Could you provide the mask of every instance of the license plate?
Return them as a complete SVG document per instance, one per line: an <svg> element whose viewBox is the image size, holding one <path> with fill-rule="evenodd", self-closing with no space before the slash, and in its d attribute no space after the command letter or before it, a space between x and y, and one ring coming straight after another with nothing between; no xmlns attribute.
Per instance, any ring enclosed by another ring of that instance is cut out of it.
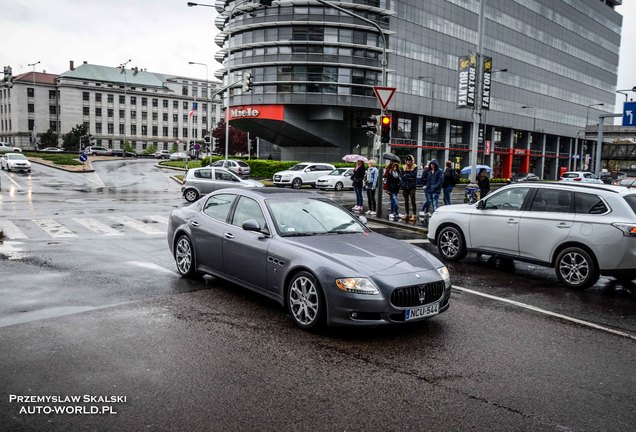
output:
<svg viewBox="0 0 636 432"><path fill-rule="evenodd" d="M405 312L405 320L410 320L424 318L430 316L435 315L439 313L439 302L434 304L428 305L415 308L407 309Z"/></svg>

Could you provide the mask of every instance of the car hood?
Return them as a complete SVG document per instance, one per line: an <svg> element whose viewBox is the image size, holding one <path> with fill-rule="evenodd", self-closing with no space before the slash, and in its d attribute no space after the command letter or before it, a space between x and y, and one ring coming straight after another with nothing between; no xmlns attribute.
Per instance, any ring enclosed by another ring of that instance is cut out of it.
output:
<svg viewBox="0 0 636 432"><path fill-rule="evenodd" d="M294 243L307 250L332 260L336 260L345 265L357 270L361 273L370 275L389 276L431 270L444 266L439 260L424 250L419 250L408 243L371 232L372 233L346 234L332 234L287 238L286 240Z"/></svg>
<svg viewBox="0 0 636 432"><path fill-rule="evenodd" d="M248 187L263 187L265 186L262 182L255 180L250 179L246 179L241 181L242 185Z"/></svg>

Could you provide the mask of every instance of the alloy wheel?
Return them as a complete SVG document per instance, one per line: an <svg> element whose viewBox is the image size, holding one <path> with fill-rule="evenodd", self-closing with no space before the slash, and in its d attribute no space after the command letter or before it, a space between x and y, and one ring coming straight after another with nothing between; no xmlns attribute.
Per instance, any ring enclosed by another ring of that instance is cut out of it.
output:
<svg viewBox="0 0 636 432"><path fill-rule="evenodd" d="M317 325L320 320L322 311L321 296L317 284L312 276L304 272L296 276L290 284L288 294L289 310L294 320L300 327L308 329Z"/></svg>
<svg viewBox="0 0 636 432"><path fill-rule="evenodd" d="M463 248L463 240L458 231L455 228L450 227L443 229L438 238L438 250L443 257L449 260L456 260L462 258Z"/></svg>
<svg viewBox="0 0 636 432"><path fill-rule="evenodd" d="M335 186L335 190L337 191L341 191L343 188L343 183L341 182L337 182Z"/></svg>
<svg viewBox="0 0 636 432"><path fill-rule="evenodd" d="M299 178L295 178L292 182L291 186L295 189L300 189L302 185L302 180Z"/></svg>
<svg viewBox="0 0 636 432"><path fill-rule="evenodd" d="M193 263L193 255L192 246L190 240L186 236L182 236L178 241L175 250L175 259L178 271L182 275L186 276L192 273Z"/></svg>
<svg viewBox="0 0 636 432"><path fill-rule="evenodd" d="M193 202L197 200L198 198L198 194L196 190L192 189L189 189L185 191L184 195L185 199L189 202Z"/></svg>
<svg viewBox="0 0 636 432"><path fill-rule="evenodd" d="M556 267L557 275L560 281L565 285L572 288L586 288L593 285L597 281L599 276L595 263L590 255L584 250L577 247L571 247L561 252L557 258Z"/></svg>

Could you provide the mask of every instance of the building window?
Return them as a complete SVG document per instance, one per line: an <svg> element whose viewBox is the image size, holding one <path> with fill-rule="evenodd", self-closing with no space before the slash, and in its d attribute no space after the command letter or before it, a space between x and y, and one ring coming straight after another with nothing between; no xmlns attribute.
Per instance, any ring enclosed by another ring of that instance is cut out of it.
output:
<svg viewBox="0 0 636 432"><path fill-rule="evenodd" d="M95 133L97 134L101 134L102 132L102 123L96 123L95 126Z"/></svg>
<svg viewBox="0 0 636 432"><path fill-rule="evenodd" d="M144 111L140 114L142 114L142 120L146 121L147 119L147 113L148 112Z"/></svg>
<svg viewBox="0 0 636 432"><path fill-rule="evenodd" d="M55 121L50 121L49 129L54 132L58 131L57 130L57 122Z"/></svg>
<svg viewBox="0 0 636 432"><path fill-rule="evenodd" d="M120 119L124 119L125 117L125 110L119 110L119 117Z"/></svg>
<svg viewBox="0 0 636 432"><path fill-rule="evenodd" d="M158 128L157 126L153 126L152 129L152 136L158 136Z"/></svg>
<svg viewBox="0 0 636 432"><path fill-rule="evenodd" d="M57 107L55 105L51 105L50 107L49 105L49 110L50 114L57 114Z"/></svg>
<svg viewBox="0 0 636 432"><path fill-rule="evenodd" d="M202 103L202 109L205 111L207 111L208 105L207 103Z"/></svg>
<svg viewBox="0 0 636 432"><path fill-rule="evenodd" d="M107 103L112 104L114 101L114 95L110 94L108 94L107 97Z"/></svg>
<svg viewBox="0 0 636 432"><path fill-rule="evenodd" d="M188 102L184 101L183 104L183 109L186 110L188 109Z"/></svg>
<svg viewBox="0 0 636 432"><path fill-rule="evenodd" d="M147 149L147 142L143 142L142 145L142 149L145 150Z"/></svg>
<svg viewBox="0 0 636 432"><path fill-rule="evenodd" d="M142 97L141 100L141 105L143 106L147 106L147 99L146 97Z"/></svg>
<svg viewBox="0 0 636 432"><path fill-rule="evenodd" d="M163 113L162 116L162 120L166 122L168 121L168 113Z"/></svg>
<svg viewBox="0 0 636 432"><path fill-rule="evenodd" d="M173 122L177 123L178 121L178 114L173 114Z"/></svg>
<svg viewBox="0 0 636 432"><path fill-rule="evenodd" d="M141 128L141 135L143 136L147 136L147 127L146 125L142 125Z"/></svg>
<svg viewBox="0 0 636 432"><path fill-rule="evenodd" d="M109 118L113 118L114 112L115 111L111 108L107 109L107 117Z"/></svg>
<svg viewBox="0 0 636 432"><path fill-rule="evenodd" d="M183 122L186 123L187 123L188 119L188 115L187 114L183 114Z"/></svg>
<svg viewBox="0 0 636 432"><path fill-rule="evenodd" d="M168 102L169 102L168 100L164 100L162 101L163 103L163 108L168 108L169 104Z"/></svg>
<svg viewBox="0 0 636 432"><path fill-rule="evenodd" d="M29 119L28 122L28 129L29 131L33 131L34 127L34 119Z"/></svg>
<svg viewBox="0 0 636 432"><path fill-rule="evenodd" d="M136 125L131 125L130 127L130 131L131 135L135 135L137 134L137 130Z"/></svg>
<svg viewBox="0 0 636 432"><path fill-rule="evenodd" d="M83 115L85 116L89 116L90 114L90 107L86 106L87 107L83 107Z"/></svg>
<svg viewBox="0 0 636 432"><path fill-rule="evenodd" d="M183 85L182 88L182 95L184 96L188 96L188 87L187 85Z"/></svg>
<svg viewBox="0 0 636 432"><path fill-rule="evenodd" d="M173 129L173 138L178 138L178 129L179 128L175 127Z"/></svg>
<svg viewBox="0 0 636 432"><path fill-rule="evenodd" d="M130 118L132 119L136 119L136 110L131 110L130 113Z"/></svg>
<svg viewBox="0 0 636 432"><path fill-rule="evenodd" d="M168 137L168 127L163 127L162 129L163 135L162 133L163 137Z"/></svg>
<svg viewBox="0 0 636 432"><path fill-rule="evenodd" d="M88 92L83 92L82 97L84 102L85 101L89 101L90 99L90 93Z"/></svg>
<svg viewBox="0 0 636 432"><path fill-rule="evenodd" d="M119 127L119 133L120 135L124 135L125 133L125 126L124 124L120 124Z"/></svg>
<svg viewBox="0 0 636 432"><path fill-rule="evenodd" d="M102 102L102 94L100 93L95 93L95 101L98 102Z"/></svg>
<svg viewBox="0 0 636 432"><path fill-rule="evenodd" d="M114 124L112 123L108 123L107 126L107 133L111 135L114 134Z"/></svg>
<svg viewBox="0 0 636 432"><path fill-rule="evenodd" d="M158 119L158 114L157 112L153 112L152 115L152 119L153 121L157 121Z"/></svg>
<svg viewBox="0 0 636 432"><path fill-rule="evenodd" d="M49 99L54 100L56 99L57 95L56 96L56 91L54 90L49 90Z"/></svg>
<svg viewBox="0 0 636 432"><path fill-rule="evenodd" d="M154 98L152 100L152 107L158 107L158 99Z"/></svg>
<svg viewBox="0 0 636 432"><path fill-rule="evenodd" d="M136 105L136 98L135 96L131 96L130 99L130 104L132 105Z"/></svg>
<svg viewBox="0 0 636 432"><path fill-rule="evenodd" d="M124 95L120 95L119 98L119 104L125 104L125 97Z"/></svg>
<svg viewBox="0 0 636 432"><path fill-rule="evenodd" d="M28 108L28 112L30 113L34 113L35 112L34 105L33 103L29 103L27 107Z"/></svg>
<svg viewBox="0 0 636 432"><path fill-rule="evenodd" d="M97 117L101 117L102 115L102 108L95 108L95 116Z"/></svg>
<svg viewBox="0 0 636 432"><path fill-rule="evenodd" d="M173 109L178 109L178 101L173 101Z"/></svg>

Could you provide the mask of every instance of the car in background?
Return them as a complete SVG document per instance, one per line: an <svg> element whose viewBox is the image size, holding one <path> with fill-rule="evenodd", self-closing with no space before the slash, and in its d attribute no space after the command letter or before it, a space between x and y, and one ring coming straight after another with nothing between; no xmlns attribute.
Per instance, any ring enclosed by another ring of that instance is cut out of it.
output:
<svg viewBox="0 0 636 432"><path fill-rule="evenodd" d="M8 143L4 142L0 142L0 153L17 152L21 152L21 149L13 146Z"/></svg>
<svg viewBox="0 0 636 432"><path fill-rule="evenodd" d="M633 187L636 188L636 177L624 177L623 179L619 180L617 184L620 186L631 188Z"/></svg>
<svg viewBox="0 0 636 432"><path fill-rule="evenodd" d="M53 153L59 153L64 152L64 150L60 148L56 147L47 147L40 150L39 150L40 152Z"/></svg>
<svg viewBox="0 0 636 432"><path fill-rule="evenodd" d="M178 152L174 153L171 153L169 157L169 160L174 161L186 161L190 159L188 155L186 153L182 152Z"/></svg>
<svg viewBox="0 0 636 432"><path fill-rule="evenodd" d="M83 152L88 155L97 156L106 156L111 155L111 150L103 147L97 146L89 146L85 148Z"/></svg>
<svg viewBox="0 0 636 432"><path fill-rule="evenodd" d="M540 181L540 179L536 174L532 173L520 173L512 176L511 180L509 181L513 183L518 182L539 181Z"/></svg>
<svg viewBox="0 0 636 432"><path fill-rule="evenodd" d="M294 191L271 188L233 188L216 191L190 206L173 210L169 218L167 239L179 273L186 278L207 274L227 280L266 296L287 308L294 323L303 330L313 330L325 325L374 326L414 322L433 317L447 310L451 294L451 282L448 270L434 255L417 246L373 232L364 225L367 218L355 216L336 203L312 191Z"/></svg>
<svg viewBox="0 0 636 432"><path fill-rule="evenodd" d="M226 169L215 167L200 167L188 170L185 176L181 190L183 197L189 202L194 202L204 195L220 189L236 187L264 187L264 184L255 180L243 179Z"/></svg>
<svg viewBox="0 0 636 432"><path fill-rule="evenodd" d="M110 154L111 156L124 157L131 157L136 158L138 155L134 152L129 151L125 151L125 153L123 149L110 149Z"/></svg>
<svg viewBox="0 0 636 432"><path fill-rule="evenodd" d="M427 237L436 246L443 259L450 261L461 260L470 252L529 262L555 268L556 276L562 284L570 288L586 288L594 285L601 275L613 276L621 280L633 280L636 276L636 190L613 185L572 182L541 183L537 182L515 183L498 189L474 204L462 204L439 207L430 218Z"/></svg>
<svg viewBox="0 0 636 432"><path fill-rule="evenodd" d="M159 150L153 153L153 157L157 159L169 159L172 152L169 150Z"/></svg>
<svg viewBox="0 0 636 432"><path fill-rule="evenodd" d="M321 189L333 189L337 191L341 191L345 188L353 188L352 180L353 168L337 168L331 172L327 175L319 177L316 182L316 188Z"/></svg>
<svg viewBox="0 0 636 432"><path fill-rule="evenodd" d="M290 186L295 189L300 189L302 185L307 184L315 187L316 182L318 178L331 172L336 168L332 164L320 163L304 162L296 165L287 170L276 172L273 176L273 184L278 187Z"/></svg>
<svg viewBox="0 0 636 432"><path fill-rule="evenodd" d="M612 175L612 173L608 171L602 171L600 174L600 178L604 184L612 184L613 180Z"/></svg>
<svg viewBox="0 0 636 432"><path fill-rule="evenodd" d="M24 154L18 153L5 153L0 159L0 167L2 170L13 171L22 171L31 172L31 163Z"/></svg>
<svg viewBox="0 0 636 432"><path fill-rule="evenodd" d="M211 165L214 167L218 167L227 169L242 177L248 177L251 172L250 166L245 162L241 160L218 160Z"/></svg>
<svg viewBox="0 0 636 432"><path fill-rule="evenodd" d="M566 172L560 177L560 181L567 182L572 182L572 181L576 182L589 183L601 184L605 183L594 174L590 172L576 171L569 171L571 172Z"/></svg>

